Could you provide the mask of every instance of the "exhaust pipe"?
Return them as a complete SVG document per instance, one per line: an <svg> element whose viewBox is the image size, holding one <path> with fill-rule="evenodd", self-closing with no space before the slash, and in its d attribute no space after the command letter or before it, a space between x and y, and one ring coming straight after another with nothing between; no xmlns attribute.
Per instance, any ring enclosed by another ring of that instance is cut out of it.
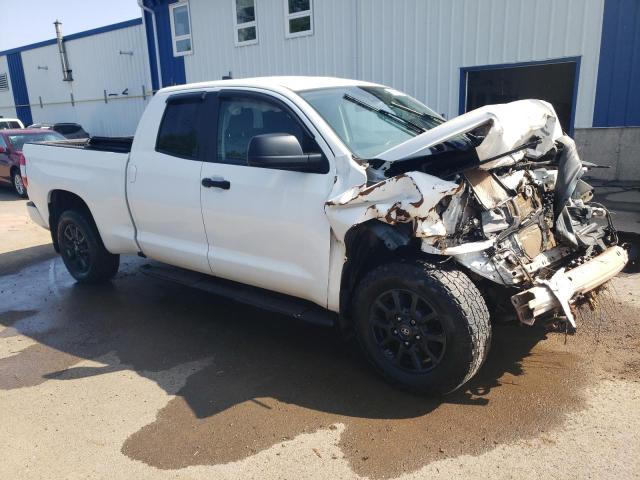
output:
<svg viewBox="0 0 640 480"><path fill-rule="evenodd" d="M65 46L61 28L62 23L58 19L54 23L56 33L56 37L61 63L63 75L63 81L73 81L72 71L69 67L69 63Z"/></svg>
<svg viewBox="0 0 640 480"><path fill-rule="evenodd" d="M573 327L576 327L575 320L570 307L570 301L575 295L584 294L607 282L621 271L625 266L628 260L628 255L625 249L619 246L609 248L602 253L583 264L566 272L562 269L558 270L552 277L546 280L538 279L536 286L512 296L511 300L520 321L531 326L537 317L552 310L562 310Z"/></svg>

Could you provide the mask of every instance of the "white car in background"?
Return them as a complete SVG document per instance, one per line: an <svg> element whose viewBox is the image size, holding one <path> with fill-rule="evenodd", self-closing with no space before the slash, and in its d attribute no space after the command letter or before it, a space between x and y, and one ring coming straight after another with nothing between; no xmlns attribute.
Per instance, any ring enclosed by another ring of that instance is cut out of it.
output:
<svg viewBox="0 0 640 480"><path fill-rule="evenodd" d="M19 119L15 118L9 118L1 117L0 115L0 129L23 129L25 128L23 123Z"/></svg>

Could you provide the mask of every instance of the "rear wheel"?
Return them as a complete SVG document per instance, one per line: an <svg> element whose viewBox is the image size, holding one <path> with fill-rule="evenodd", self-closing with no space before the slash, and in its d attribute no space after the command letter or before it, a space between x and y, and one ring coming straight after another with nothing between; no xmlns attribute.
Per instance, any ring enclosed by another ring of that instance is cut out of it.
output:
<svg viewBox="0 0 640 480"><path fill-rule="evenodd" d="M357 290L353 306L355 328L359 342L369 360L383 376L392 382L421 393L444 394L454 391L475 375L485 359L490 346L491 330L488 311L480 292L463 272L455 270L441 270L425 262L416 260L382 265L369 273L363 280Z"/></svg>
<svg viewBox="0 0 640 480"><path fill-rule="evenodd" d="M19 171L13 170L11 177L13 186L16 193L22 198L27 198L27 191L25 186L21 175Z"/></svg>
<svg viewBox="0 0 640 480"><path fill-rule="evenodd" d="M57 229L57 238L61 256L70 274L80 283L98 283L106 281L113 277L117 272L119 267L119 255L112 254L106 250L93 221L85 213L69 210L62 213L59 219Z"/></svg>

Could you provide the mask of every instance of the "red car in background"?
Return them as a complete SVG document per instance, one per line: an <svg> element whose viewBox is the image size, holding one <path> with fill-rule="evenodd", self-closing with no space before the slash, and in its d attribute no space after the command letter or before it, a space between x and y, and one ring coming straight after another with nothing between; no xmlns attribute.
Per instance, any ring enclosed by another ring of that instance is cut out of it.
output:
<svg viewBox="0 0 640 480"><path fill-rule="evenodd" d="M0 131L0 184L5 183L11 184L18 195L23 198L27 198L27 188L21 174L20 165L24 163L24 157L22 153L23 145L27 143L46 141L52 141L65 140L65 137L58 133L53 131L44 131L40 129L5 129Z"/></svg>

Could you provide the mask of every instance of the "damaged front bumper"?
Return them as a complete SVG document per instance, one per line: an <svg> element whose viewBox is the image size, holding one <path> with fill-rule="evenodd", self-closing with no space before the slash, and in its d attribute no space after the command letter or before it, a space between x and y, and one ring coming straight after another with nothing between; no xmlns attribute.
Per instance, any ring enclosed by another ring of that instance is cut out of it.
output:
<svg viewBox="0 0 640 480"><path fill-rule="evenodd" d="M621 271L625 266L628 260L627 252L621 246L613 246L578 267L567 271L560 269L549 279L536 279L536 286L512 296L511 301L521 322L530 325L534 323L536 317L551 311L563 311L572 326L576 327L574 316L571 310L571 303L575 298L592 290L607 282Z"/></svg>

